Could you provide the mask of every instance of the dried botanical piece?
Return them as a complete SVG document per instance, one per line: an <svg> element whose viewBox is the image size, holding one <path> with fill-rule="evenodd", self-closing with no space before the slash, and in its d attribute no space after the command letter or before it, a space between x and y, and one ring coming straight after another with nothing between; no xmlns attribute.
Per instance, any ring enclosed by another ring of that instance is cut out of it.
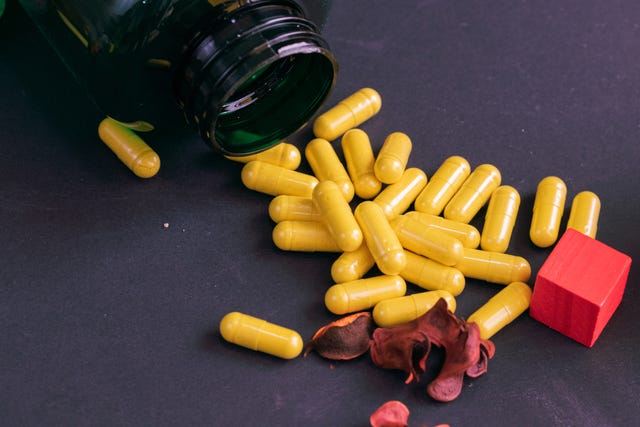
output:
<svg viewBox="0 0 640 427"><path fill-rule="evenodd" d="M408 427L409 410L402 402L395 400L391 401L388 401L379 407L370 417L370 421L371 427Z"/></svg>
<svg viewBox="0 0 640 427"><path fill-rule="evenodd" d="M430 350L430 342L427 335L419 329L419 321L415 320L405 323L385 328L379 328L375 329L371 343L370 352L373 363L377 366L386 369L396 369L406 371L409 375L404 383L408 383L419 380L419 375L425 372L426 359Z"/></svg>
<svg viewBox="0 0 640 427"><path fill-rule="evenodd" d="M413 321L387 328L379 328L374 331L371 346L371 355L373 363L377 366L388 369L400 369L408 373L407 383L419 380L418 376L426 370L426 361L431 345L445 348L445 361L438 375L427 387L427 391L433 399L446 402L455 399L461 392L465 373L474 378L487 371L488 360L495 354L495 347L491 341L482 339L477 325L457 318L448 308L445 299L440 299L431 310Z"/></svg>
<svg viewBox="0 0 640 427"><path fill-rule="evenodd" d="M455 399L460 393L462 389L464 375L467 369L478 361L480 357L479 344L479 330L476 324L469 324L461 323L456 331L452 331L448 338L442 345L445 349L445 361L437 377L428 385L427 390L429 395L436 400L446 402Z"/></svg>
<svg viewBox="0 0 640 427"><path fill-rule="evenodd" d="M311 350L315 350L322 357L333 360L348 360L360 356L369 350L371 336L374 328L374 323L370 312L360 312L339 319L319 329L305 346L303 356L305 357Z"/></svg>
<svg viewBox="0 0 640 427"><path fill-rule="evenodd" d="M495 346L492 341L481 339L480 342L480 357L477 363L469 367L466 372L468 377L475 378L487 372L488 365L488 359L492 358L495 353Z"/></svg>

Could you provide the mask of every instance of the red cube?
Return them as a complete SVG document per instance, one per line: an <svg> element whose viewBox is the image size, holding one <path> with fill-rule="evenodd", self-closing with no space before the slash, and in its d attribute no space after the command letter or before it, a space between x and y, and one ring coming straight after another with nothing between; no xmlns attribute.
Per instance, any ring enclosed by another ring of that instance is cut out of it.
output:
<svg viewBox="0 0 640 427"><path fill-rule="evenodd" d="M592 347L621 301L632 261L630 257L592 238L572 229L567 229L537 274L530 305L530 316L565 335L588 347Z"/></svg>

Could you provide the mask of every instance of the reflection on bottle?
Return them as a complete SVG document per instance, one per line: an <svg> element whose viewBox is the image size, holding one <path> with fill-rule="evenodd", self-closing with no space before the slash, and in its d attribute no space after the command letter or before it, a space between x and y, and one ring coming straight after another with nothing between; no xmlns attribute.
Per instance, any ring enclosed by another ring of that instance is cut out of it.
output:
<svg viewBox="0 0 640 427"><path fill-rule="evenodd" d="M87 40L80 32L69 20L62 12L58 10L58 14L62 20L63 22L72 33L82 44L85 48L88 47L88 42Z"/></svg>
<svg viewBox="0 0 640 427"><path fill-rule="evenodd" d="M330 2L313 0L268 0L247 2L243 0L108 0L97 2L82 0L19 0L23 6L54 47L76 79L105 114L123 123L146 122L161 127L184 125L183 117L213 147L227 155L242 155L261 151L276 144L306 124L328 96L334 85L337 65L318 29L327 16Z"/></svg>

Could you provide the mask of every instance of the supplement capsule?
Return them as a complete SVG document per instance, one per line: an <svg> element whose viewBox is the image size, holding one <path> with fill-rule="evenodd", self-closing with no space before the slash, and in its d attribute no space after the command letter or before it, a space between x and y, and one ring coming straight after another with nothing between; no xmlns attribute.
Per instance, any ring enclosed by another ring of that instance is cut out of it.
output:
<svg viewBox="0 0 640 427"><path fill-rule="evenodd" d="M364 201L357 206L354 213L356 219L361 228L365 242L381 272L387 275L397 275L405 267L406 261L404 250L397 236L388 221L381 207L372 201Z"/></svg>
<svg viewBox="0 0 640 427"><path fill-rule="evenodd" d="M577 194L573 200L567 225L567 228L572 228L595 239L596 238L597 228L601 204L599 198L595 193L588 191L584 191Z"/></svg>
<svg viewBox="0 0 640 427"><path fill-rule="evenodd" d="M470 316L466 321L476 323L479 327L481 339L488 339L527 310L530 304L532 292L530 288L526 283L520 282L513 282L500 291Z"/></svg>
<svg viewBox="0 0 640 427"><path fill-rule="evenodd" d="M480 245L483 250L497 252L505 252L508 248L520 203L520 197L518 192L514 187L504 185L497 188L493 193L489 202L485 218Z"/></svg>
<svg viewBox="0 0 640 427"><path fill-rule="evenodd" d="M401 132L394 132L387 136L379 152L374 165L374 172L379 181L385 184L392 184L400 180L405 170L412 147L412 143L409 137L405 134Z"/></svg>
<svg viewBox="0 0 640 427"><path fill-rule="evenodd" d="M276 196L284 194L302 197L311 198L313 190L319 181L314 176L291 170L275 165L261 161L254 160L246 164L243 168L241 174L241 178L244 185L248 188L252 190Z"/></svg>
<svg viewBox="0 0 640 427"><path fill-rule="evenodd" d="M321 221L326 227L340 249L344 251L354 251L360 247L363 241L363 235L347 201L345 199L338 186L332 181L321 181L314 189L312 199L315 207L320 214Z"/></svg>
<svg viewBox="0 0 640 427"><path fill-rule="evenodd" d="M405 216L397 216L391 223L392 226L399 240L403 247L411 251L448 266L452 266L458 263L462 259L464 252L464 248L461 242L457 239L446 233L431 227L426 227L420 222Z"/></svg>
<svg viewBox="0 0 640 427"><path fill-rule="evenodd" d="M358 126L379 112L381 108L382 103L380 95L374 90L370 88L363 88L341 101L335 106L319 116L314 122L313 127L313 132L316 137L332 141L338 138L348 130Z"/></svg>
<svg viewBox="0 0 640 427"><path fill-rule="evenodd" d="M440 263L414 253L405 250L405 255L407 260L405 268L400 272L400 276L408 282L412 283L424 289L432 291L441 290L446 291L454 296L459 295L463 290L465 286L465 277L460 271L453 267L446 266Z"/></svg>
<svg viewBox="0 0 640 427"><path fill-rule="evenodd" d="M501 176L499 171L495 166L488 164L484 164L479 166L469 175L460 188L445 207L444 212L444 217L448 219L465 223L469 223L477 213L488 201L492 193L501 184Z"/></svg>
<svg viewBox="0 0 640 427"><path fill-rule="evenodd" d="M417 168L410 168L405 170L400 180L386 187L373 201L381 206L387 218L390 220L406 211L411 205L417 196L423 189L427 182L427 176L423 171Z"/></svg>
<svg viewBox="0 0 640 427"><path fill-rule="evenodd" d="M530 278L531 272L530 266L526 259L521 257L497 252L492 252L475 249L471 249L465 248L462 260L457 264L454 267L462 272L466 278L472 278L482 280L493 283L506 285L510 283L518 281L525 282Z"/></svg>
<svg viewBox="0 0 640 427"><path fill-rule="evenodd" d="M382 275L334 285L328 289L325 295L325 305L332 313L340 315L365 310L374 306L380 301L405 295L406 291L406 283L400 276L394 275Z"/></svg>
<svg viewBox="0 0 640 427"><path fill-rule="evenodd" d="M252 155L242 156L224 156L228 159L240 163L247 163L254 160L261 161L279 166L291 170L296 170L299 166L301 162L301 154L298 148L294 145L282 142L266 150Z"/></svg>
<svg viewBox="0 0 640 427"><path fill-rule="evenodd" d="M532 220L530 230L530 240L537 246L543 248L551 246L556 242L559 232L561 219L563 214L567 189L565 183L559 178L552 175L541 180L537 188L534 203Z"/></svg>
<svg viewBox="0 0 640 427"><path fill-rule="evenodd" d="M308 162L315 175L319 181L332 181L337 184L347 202L352 201L354 194L354 187L348 174L337 155L331 144L326 139L316 138L309 142L305 149L305 155Z"/></svg>
<svg viewBox="0 0 640 427"><path fill-rule="evenodd" d="M341 250L325 226L321 222L311 221L281 221L273 228L272 239L276 246L282 250L289 251L314 252L343 252Z"/></svg>
<svg viewBox="0 0 640 427"><path fill-rule="evenodd" d="M460 241L465 248L477 248L481 239L480 232L472 225L451 220L438 216L416 211L411 211L404 214L404 216L414 219L422 223L426 226L432 227L447 233L451 235Z"/></svg>
<svg viewBox="0 0 640 427"><path fill-rule="evenodd" d="M354 251L348 252L344 252L333 262L331 270L331 276L335 283L342 283L357 280L361 278L375 265L375 261L368 248L364 242L360 247Z"/></svg>
<svg viewBox="0 0 640 427"><path fill-rule="evenodd" d="M448 202L459 189L470 173L470 166L467 160L459 156L452 156L447 158L434 174L431 179L422 192L416 199L415 204L415 210L433 215L440 215Z"/></svg>
<svg viewBox="0 0 640 427"><path fill-rule="evenodd" d="M118 122L110 118L106 118L99 123L98 131L99 137L133 173L140 178L150 178L158 173L160 166L160 158L142 139L131 130Z"/></svg>
<svg viewBox="0 0 640 427"><path fill-rule="evenodd" d="M348 173L353 183L355 194L362 199L370 199L376 196L381 190L382 184L376 177L374 171L375 158L368 135L363 131L359 129L353 129L348 131L343 135L341 143L342 148Z"/></svg>
<svg viewBox="0 0 640 427"><path fill-rule="evenodd" d="M409 322L421 316L431 309L437 302L441 298L445 299L449 310L455 313L456 305L455 298L448 292L441 290L436 290L383 300L376 304L372 313L375 323L380 327L388 327L403 323Z"/></svg>
<svg viewBox="0 0 640 427"><path fill-rule="evenodd" d="M319 213L315 207L311 198L296 196L280 195L271 200L269 207L269 215L272 220L277 223L287 220L294 221L319 221L320 217Z"/></svg>
<svg viewBox="0 0 640 427"><path fill-rule="evenodd" d="M301 352L303 348L303 341L300 335L295 331L266 321L258 318L237 312L231 312L224 316L220 323L219 328L221 334L224 339L229 342L255 351L259 351L285 359L292 359L298 356Z"/></svg>

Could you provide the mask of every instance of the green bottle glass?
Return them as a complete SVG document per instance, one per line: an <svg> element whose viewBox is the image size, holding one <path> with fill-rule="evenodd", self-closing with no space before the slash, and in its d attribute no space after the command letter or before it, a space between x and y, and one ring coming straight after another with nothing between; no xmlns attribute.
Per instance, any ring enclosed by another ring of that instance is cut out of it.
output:
<svg viewBox="0 0 640 427"><path fill-rule="evenodd" d="M146 122L160 128L186 121L215 149L227 155L243 155L255 153L273 146L305 125L325 101L335 84L337 64L320 32L330 8L330 1L314 0L64 0L19 0L22 5L81 85L105 114L123 123Z"/></svg>

